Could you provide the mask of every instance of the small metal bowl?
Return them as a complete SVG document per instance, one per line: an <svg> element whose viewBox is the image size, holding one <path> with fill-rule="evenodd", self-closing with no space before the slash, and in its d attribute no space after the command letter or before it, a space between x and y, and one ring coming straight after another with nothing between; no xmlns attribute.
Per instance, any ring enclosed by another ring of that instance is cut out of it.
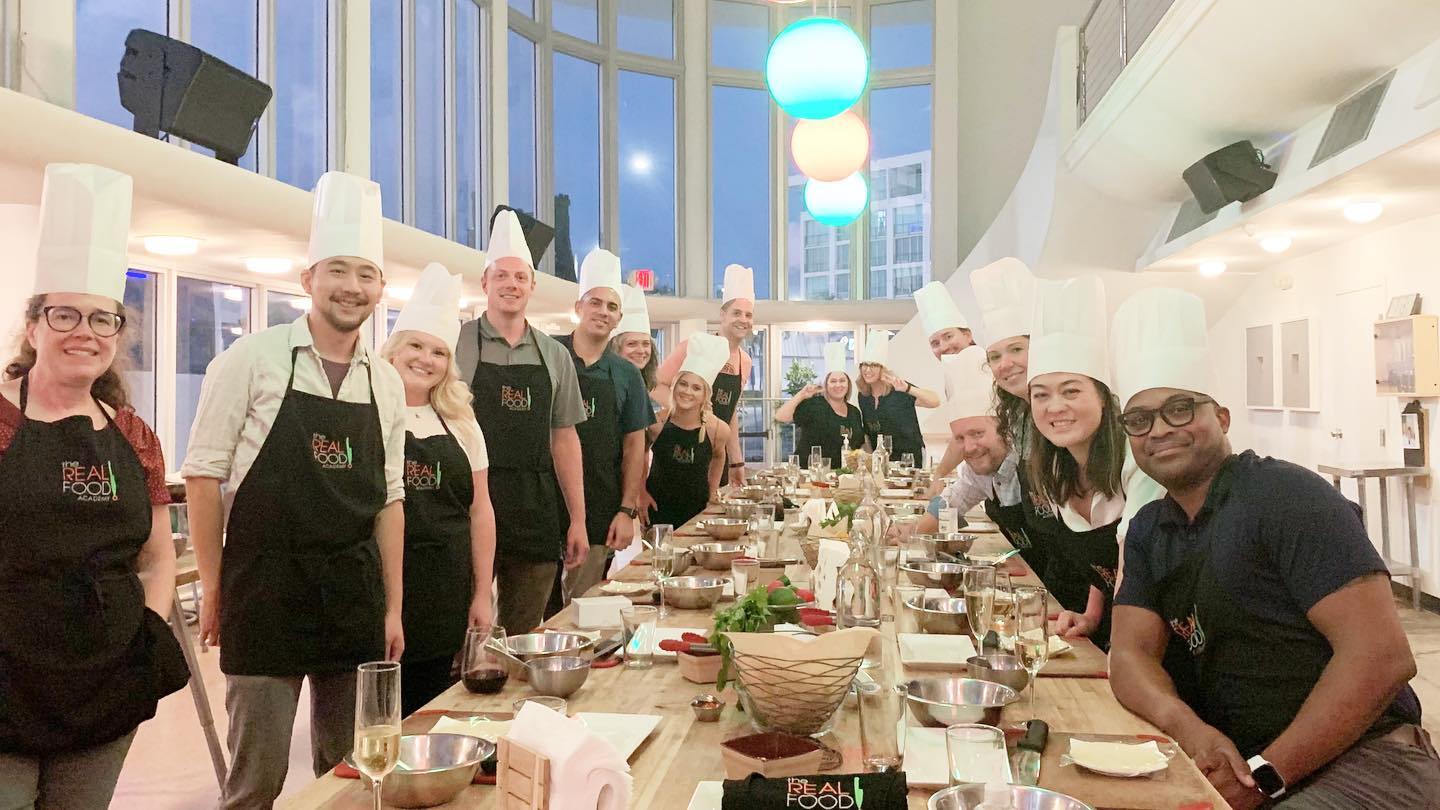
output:
<svg viewBox="0 0 1440 810"><path fill-rule="evenodd" d="M748 519L757 501L752 499L732 498L724 498L719 500L719 504L724 508L724 517L738 519Z"/></svg>
<svg viewBox="0 0 1440 810"><path fill-rule="evenodd" d="M968 554L977 539L976 535L962 532L952 532L947 535L929 534L915 534L913 539L922 543L929 559L937 559L937 551L957 557L961 557Z"/></svg>
<svg viewBox="0 0 1440 810"><path fill-rule="evenodd" d="M515 660L505 660L506 668L510 676L521 681L527 681L529 676L527 664L536 659L558 656L578 656L588 661L593 659L594 643L589 637L578 633L551 632L525 634L508 637L506 647Z"/></svg>
<svg viewBox="0 0 1440 810"><path fill-rule="evenodd" d="M692 545L690 550L699 565L709 570L716 571L726 571L730 570L732 562L744 553L744 547L738 543L730 542L711 542Z"/></svg>
<svg viewBox="0 0 1440 810"><path fill-rule="evenodd" d="M735 493L737 499L758 502L762 500L768 493L766 487L757 485L747 485L738 489Z"/></svg>
<svg viewBox="0 0 1440 810"><path fill-rule="evenodd" d="M698 722L716 722L726 705L725 701L712 694L697 695L690 703L692 709Z"/></svg>
<svg viewBox="0 0 1440 810"><path fill-rule="evenodd" d="M446 803L458 796L472 781L481 763L495 754L495 744L478 738L464 735L432 733L402 736L400 742L399 765L384 779L382 799L386 805L401 808L426 808ZM346 758L353 765L353 755Z"/></svg>
<svg viewBox="0 0 1440 810"><path fill-rule="evenodd" d="M999 684L1021 693L1030 682L1030 675L1018 656L1005 653L989 653L972 657L967 660L968 673L973 678Z"/></svg>
<svg viewBox="0 0 1440 810"><path fill-rule="evenodd" d="M970 630L964 598L922 597L907 602L907 607L916 613L921 632L933 634L954 635L968 635Z"/></svg>
<svg viewBox="0 0 1440 810"><path fill-rule="evenodd" d="M887 504L884 508L887 514L892 518L917 516L922 515L925 511L925 504L918 502L911 503L893 503Z"/></svg>
<svg viewBox="0 0 1440 810"><path fill-rule="evenodd" d="M712 518L701 523L700 528L716 541L736 541L746 533L748 526L748 520L739 518Z"/></svg>
<svg viewBox="0 0 1440 810"><path fill-rule="evenodd" d="M560 655L538 658L529 662L526 666L531 687L539 694L556 697L565 698L577 691L587 680L590 669L590 660L581 656Z"/></svg>
<svg viewBox="0 0 1440 810"><path fill-rule="evenodd" d="M908 683L906 698L912 714L918 722L931 727L944 727L959 723L998 726L1004 707L1018 699L1018 692L1006 686L978 679L949 676L915 679Z"/></svg>
<svg viewBox="0 0 1440 810"><path fill-rule="evenodd" d="M1070 796L1036 787L1020 785L1011 785L1011 806L1016 810L1093 810L1090 806ZM985 784L973 783L946 788L932 795L928 802L928 810L971 810L980 806L984 799Z"/></svg>
<svg viewBox="0 0 1440 810"><path fill-rule="evenodd" d="M726 580L722 578L705 576L668 577L660 581L665 602L669 606L683 609L707 609L713 607L722 594Z"/></svg>
<svg viewBox="0 0 1440 810"><path fill-rule="evenodd" d="M918 586L930 588L941 588L947 591L952 591L962 585L964 565L956 563L921 561L911 560L900 566L900 570L904 572L911 583Z"/></svg>

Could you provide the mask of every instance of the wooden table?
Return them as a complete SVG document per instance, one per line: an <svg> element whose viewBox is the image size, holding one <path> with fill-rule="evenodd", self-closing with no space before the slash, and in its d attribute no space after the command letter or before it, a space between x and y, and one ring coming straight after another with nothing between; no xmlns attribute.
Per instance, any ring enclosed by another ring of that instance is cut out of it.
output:
<svg viewBox="0 0 1440 810"><path fill-rule="evenodd" d="M663 718L655 733L631 758L634 791L631 808L686 809L698 782L724 779L720 742L752 732L747 716L735 709L737 698L732 688L722 694L728 705L718 723L697 723L688 702L708 688L682 679L673 660L659 659L651 670L627 670L622 667L593 670L583 688L568 699L569 711L656 714ZM1155 728L1123 708L1114 697L1104 677L1051 677L1038 680L1035 712L1056 731L1116 734L1158 734ZM346 780L329 773L280 804L298 810L369 810L371 796L359 780ZM514 699L533 694L527 686L512 680L499 695L473 695L457 684L426 706L426 710L509 713ZM833 732L824 739L843 753L844 761L836 773L859 772L861 755L856 711L849 704L842 708ZM496 790L492 786L472 786L443 808L496 808ZM674 610L660 625L671 627L709 627L711 611ZM1028 718L1028 701L1023 699L1007 709L1001 724L1014 724ZM545 623L552 629L573 629L573 605ZM647 578L650 567L642 563L630 566L616 578L634 580ZM909 808L923 810L933 790L911 789ZM985 549L1005 547L1003 537L985 538ZM1194 769L1194 765L1182 754L1173 767ZM1218 793L1207 797L1217 809L1226 807ZM936 672L906 672L906 677L922 677ZM414 718L407 722L407 733L417 730ZM1041 786L1047 782L1042 770Z"/></svg>

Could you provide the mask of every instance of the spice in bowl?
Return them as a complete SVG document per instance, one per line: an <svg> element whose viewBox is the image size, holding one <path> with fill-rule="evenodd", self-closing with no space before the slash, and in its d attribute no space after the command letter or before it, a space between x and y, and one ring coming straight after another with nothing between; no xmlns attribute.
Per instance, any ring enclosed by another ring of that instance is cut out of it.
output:
<svg viewBox="0 0 1440 810"><path fill-rule="evenodd" d="M714 695L706 693L696 696L690 703L698 722L713 722L717 721L726 703Z"/></svg>

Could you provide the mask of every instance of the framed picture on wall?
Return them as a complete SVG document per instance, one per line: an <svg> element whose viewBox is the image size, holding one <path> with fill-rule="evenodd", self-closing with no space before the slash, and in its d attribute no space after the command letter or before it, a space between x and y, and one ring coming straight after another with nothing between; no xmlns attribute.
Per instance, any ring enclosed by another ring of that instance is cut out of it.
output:
<svg viewBox="0 0 1440 810"><path fill-rule="evenodd" d="M1418 450L1422 448L1421 440L1420 413L1401 413L1401 422L1402 450Z"/></svg>
<svg viewBox="0 0 1440 810"><path fill-rule="evenodd" d="M1312 343L1312 332L1309 319L1297 319L1280 324L1280 353L1282 402L1285 409L1310 410L1315 409L1312 384L1315 352Z"/></svg>
<svg viewBox="0 0 1440 810"><path fill-rule="evenodd" d="M1275 408L1278 404L1276 400L1274 326L1268 324L1246 328L1246 370L1247 392L1246 405L1252 408Z"/></svg>

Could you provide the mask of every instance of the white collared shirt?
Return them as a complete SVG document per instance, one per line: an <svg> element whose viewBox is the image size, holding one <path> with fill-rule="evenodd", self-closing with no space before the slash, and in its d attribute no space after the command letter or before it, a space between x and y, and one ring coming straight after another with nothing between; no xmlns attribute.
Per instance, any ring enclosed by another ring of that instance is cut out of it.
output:
<svg viewBox="0 0 1440 810"><path fill-rule="evenodd" d="M183 477L215 478L225 482L232 497L254 462L280 410L290 373L292 348L301 347L295 355L294 390L329 398L333 393L308 327L308 314L292 322L239 338L207 367L181 473ZM406 413L403 383L393 366L373 356L363 340L358 343L337 398L343 402L370 403L371 389L366 372L368 366L376 401L385 456L386 504L404 499L403 477Z"/></svg>

